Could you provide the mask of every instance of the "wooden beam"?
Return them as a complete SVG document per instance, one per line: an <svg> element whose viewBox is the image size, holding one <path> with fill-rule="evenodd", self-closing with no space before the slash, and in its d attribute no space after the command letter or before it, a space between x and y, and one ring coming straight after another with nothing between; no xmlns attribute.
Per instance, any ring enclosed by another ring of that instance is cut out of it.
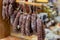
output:
<svg viewBox="0 0 60 40"><path fill-rule="evenodd" d="M30 5L37 6L41 6L43 4L39 3L35 3L29 2L19 1L15 1L18 3L20 3Z"/></svg>
<svg viewBox="0 0 60 40"><path fill-rule="evenodd" d="M48 3L48 0L36 0L36 2Z"/></svg>

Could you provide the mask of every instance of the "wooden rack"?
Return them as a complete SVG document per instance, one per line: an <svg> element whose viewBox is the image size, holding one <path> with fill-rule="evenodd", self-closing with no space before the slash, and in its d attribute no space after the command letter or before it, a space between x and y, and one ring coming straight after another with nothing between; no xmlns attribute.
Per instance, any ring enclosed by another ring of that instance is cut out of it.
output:
<svg viewBox="0 0 60 40"><path fill-rule="evenodd" d="M28 2L17 0L16 1L17 3L21 3L30 5L37 6L42 6L42 3L36 3ZM47 3L46 2L46 4L47 4Z"/></svg>
<svg viewBox="0 0 60 40"><path fill-rule="evenodd" d="M20 1L17 3L22 3L30 5L36 6L40 6L43 5L38 3L34 3L28 2Z"/></svg>
<svg viewBox="0 0 60 40"><path fill-rule="evenodd" d="M25 36L24 36L19 33L15 33L11 32L11 36L17 36L15 37L23 38L29 40L37 40L37 38L38 40L37 35ZM17 3L24 4L31 5L39 7L42 6L42 3L38 3L26 2L18 0L16 0Z"/></svg>

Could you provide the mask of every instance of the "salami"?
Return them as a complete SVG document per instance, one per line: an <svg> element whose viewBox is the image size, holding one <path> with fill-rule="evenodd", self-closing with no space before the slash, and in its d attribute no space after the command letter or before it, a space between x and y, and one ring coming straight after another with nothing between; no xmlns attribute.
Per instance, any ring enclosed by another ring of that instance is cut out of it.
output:
<svg viewBox="0 0 60 40"><path fill-rule="evenodd" d="M36 19L37 21L37 16L34 12L31 16L31 27L33 31L33 33L36 33L37 29L37 24Z"/></svg>
<svg viewBox="0 0 60 40"><path fill-rule="evenodd" d="M37 18L37 32L38 40L44 40L44 34L43 36L44 31L41 19L39 18Z"/></svg>
<svg viewBox="0 0 60 40"><path fill-rule="evenodd" d="M20 31L21 33L22 27L23 17L22 13L19 18L19 23Z"/></svg>
<svg viewBox="0 0 60 40"><path fill-rule="evenodd" d="M27 16L26 21L25 32L28 37L30 34L30 24L31 18L29 17L31 17L28 13Z"/></svg>
<svg viewBox="0 0 60 40"><path fill-rule="evenodd" d="M19 21L20 13L18 12L14 21L13 26L13 30L15 30L18 25Z"/></svg>
<svg viewBox="0 0 60 40"><path fill-rule="evenodd" d="M7 19L9 17L8 14L8 5L4 4L6 5L3 5L2 10L2 14L4 20L7 16Z"/></svg>
<svg viewBox="0 0 60 40"><path fill-rule="evenodd" d="M9 11L8 9L9 16L11 16L13 12L13 8L12 4L9 4Z"/></svg>
<svg viewBox="0 0 60 40"><path fill-rule="evenodd" d="M2 9L2 16L4 20L6 17L5 10L5 6L3 6Z"/></svg>
<svg viewBox="0 0 60 40"><path fill-rule="evenodd" d="M21 32L24 36L25 34L25 28L26 20L27 14L24 13L23 16L22 24L21 28Z"/></svg>
<svg viewBox="0 0 60 40"><path fill-rule="evenodd" d="M17 10L16 9L10 17L10 23L13 24L17 14Z"/></svg>

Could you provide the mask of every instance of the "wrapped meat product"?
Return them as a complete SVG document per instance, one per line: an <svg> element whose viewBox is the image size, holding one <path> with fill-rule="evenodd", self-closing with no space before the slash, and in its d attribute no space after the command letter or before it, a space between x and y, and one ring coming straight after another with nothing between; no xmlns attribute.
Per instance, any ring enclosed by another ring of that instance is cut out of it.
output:
<svg viewBox="0 0 60 40"><path fill-rule="evenodd" d="M5 6L3 6L2 9L2 16L4 20L6 17L5 10Z"/></svg>
<svg viewBox="0 0 60 40"><path fill-rule="evenodd" d="M16 17L18 11L16 10L14 11L13 12L13 13L10 17L10 23L13 24Z"/></svg>
<svg viewBox="0 0 60 40"><path fill-rule="evenodd" d="M22 23L23 21L22 21L23 20L23 15L21 14L19 18L19 27L20 27L20 30L22 26ZM21 30L20 31L21 31Z"/></svg>
<svg viewBox="0 0 60 40"><path fill-rule="evenodd" d="M26 20L27 14L25 13L24 12L23 17L21 28L21 32L24 36L25 34L25 28Z"/></svg>
<svg viewBox="0 0 60 40"><path fill-rule="evenodd" d="M43 24L40 18L37 18L37 32L38 40L44 40L44 35L45 37L44 32Z"/></svg>
<svg viewBox="0 0 60 40"><path fill-rule="evenodd" d="M4 20L7 16L7 19L9 17L8 14L9 16L8 11L8 5L3 5L2 10L2 15Z"/></svg>
<svg viewBox="0 0 60 40"><path fill-rule="evenodd" d="M37 24L36 19L37 21L37 16L34 12L31 16L31 27L33 31L33 33L36 33L37 29Z"/></svg>
<svg viewBox="0 0 60 40"><path fill-rule="evenodd" d="M27 14L26 23L24 24L26 24L25 28L25 32L28 37L30 34L30 27L31 15Z"/></svg>
<svg viewBox="0 0 60 40"><path fill-rule="evenodd" d="M9 4L9 9L8 10L9 16L11 16L13 12L13 8L12 4Z"/></svg>
<svg viewBox="0 0 60 40"><path fill-rule="evenodd" d="M20 12L18 12L14 21L13 26L13 30L15 30L19 23Z"/></svg>

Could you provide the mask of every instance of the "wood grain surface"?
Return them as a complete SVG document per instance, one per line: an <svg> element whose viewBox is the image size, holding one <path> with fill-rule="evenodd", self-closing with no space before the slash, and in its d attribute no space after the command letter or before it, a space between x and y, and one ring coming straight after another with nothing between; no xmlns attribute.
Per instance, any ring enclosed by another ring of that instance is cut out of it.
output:
<svg viewBox="0 0 60 40"><path fill-rule="evenodd" d="M24 39L15 37L9 36L8 37L1 39L0 40L26 40Z"/></svg>
<svg viewBox="0 0 60 40"><path fill-rule="evenodd" d="M2 0L0 0L0 38L3 38L9 35L10 35L10 27L8 19L4 20L2 18Z"/></svg>

